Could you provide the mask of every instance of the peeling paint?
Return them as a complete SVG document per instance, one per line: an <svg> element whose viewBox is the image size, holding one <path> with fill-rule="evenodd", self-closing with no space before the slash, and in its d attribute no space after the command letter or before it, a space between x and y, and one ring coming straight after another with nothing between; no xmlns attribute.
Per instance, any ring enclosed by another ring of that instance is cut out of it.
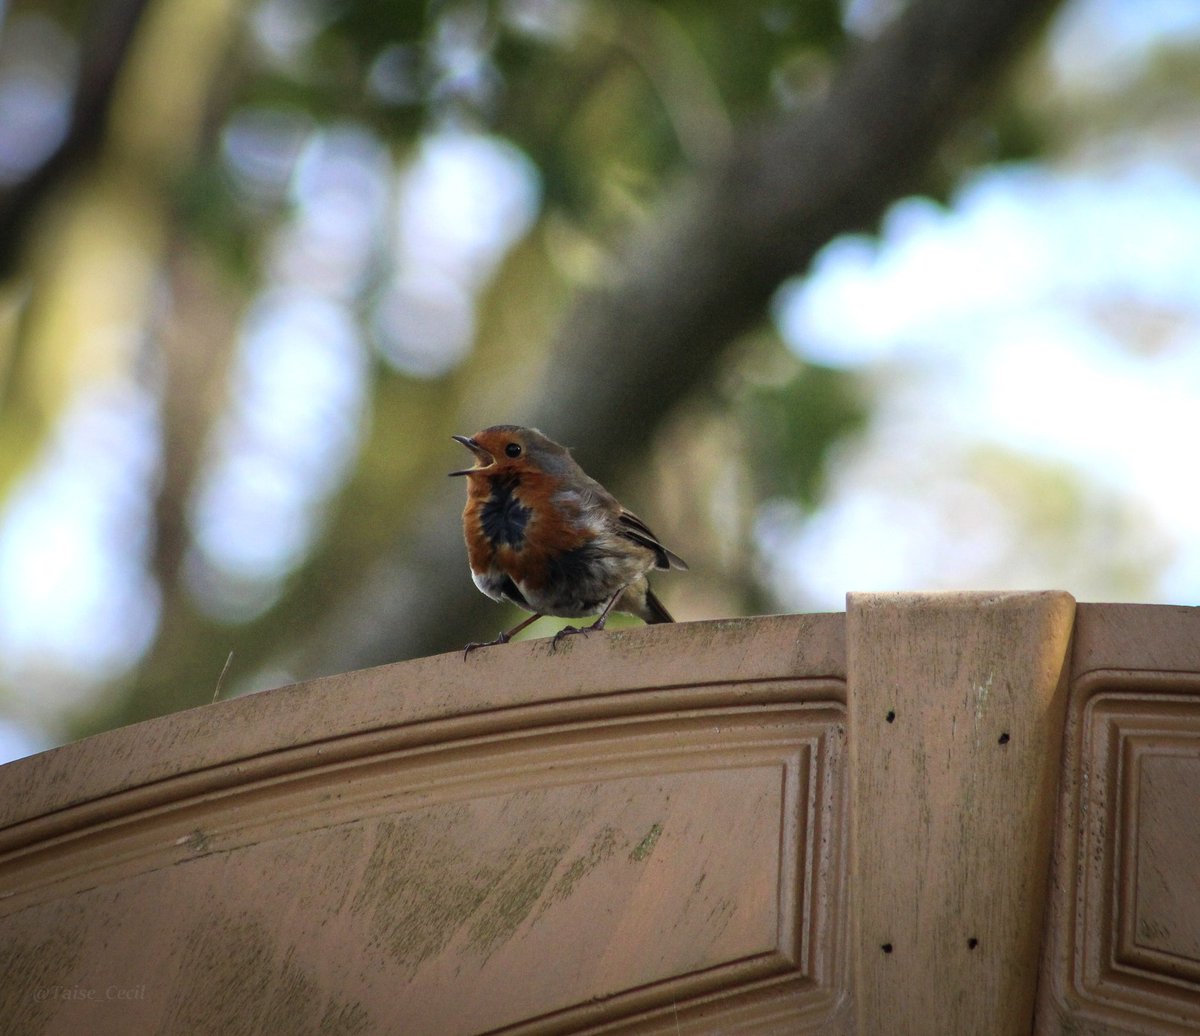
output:
<svg viewBox="0 0 1200 1036"><path fill-rule="evenodd" d="M203 830L199 829L195 829L191 833L180 840L189 850L197 854L204 854L210 849L210 840Z"/></svg>
<svg viewBox="0 0 1200 1036"><path fill-rule="evenodd" d="M975 707L974 712L975 722L977 727L982 724L984 711L994 680L994 673L989 673L985 680L975 686Z"/></svg>

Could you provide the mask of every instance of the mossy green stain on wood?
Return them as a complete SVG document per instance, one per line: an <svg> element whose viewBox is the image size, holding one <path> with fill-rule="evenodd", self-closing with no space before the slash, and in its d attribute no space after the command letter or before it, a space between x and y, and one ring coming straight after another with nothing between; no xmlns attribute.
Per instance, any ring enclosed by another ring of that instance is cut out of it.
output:
<svg viewBox="0 0 1200 1036"><path fill-rule="evenodd" d="M294 947L282 951L270 926L256 919L215 914L192 930L179 970L180 979L172 989L164 1032L303 1032L316 1009L321 1011L324 1021L320 1031L338 1036L359 1036L372 1028L369 1013L351 1001L324 993L318 978L300 963Z"/></svg>
<svg viewBox="0 0 1200 1036"><path fill-rule="evenodd" d="M514 860L490 889L471 926L469 937L472 947L487 956L500 944L507 941L530 913L540 898L565 851L564 845L552 845L533 849Z"/></svg>
<svg viewBox="0 0 1200 1036"><path fill-rule="evenodd" d="M642 862L651 855L663 831L661 823L655 822L639 843L630 851L629 858L630 862Z"/></svg>
<svg viewBox="0 0 1200 1036"><path fill-rule="evenodd" d="M351 903L350 910L369 919L375 942L414 973L422 963L443 953L465 927L465 948L487 956L514 934L543 896L567 849L562 843L512 845L499 852L473 858L461 836L469 829L470 814L464 807L448 807L431 814L382 820L360 886Z"/></svg>
<svg viewBox="0 0 1200 1036"><path fill-rule="evenodd" d="M486 860L472 873L462 873L463 849L451 833L465 825L469 814L463 807L452 807L431 815L391 819L380 822L376 842L363 874L362 883L351 904L352 912L369 915L375 939L394 957L414 971L424 961L441 953L456 931L479 909L494 884L500 880L506 868L503 860Z"/></svg>
<svg viewBox="0 0 1200 1036"><path fill-rule="evenodd" d="M568 898L574 891L577 884L597 867L611 857L619 846L619 841L628 844L627 840L611 825L605 825L596 835L588 849L569 864L543 898L538 912L538 916L555 903Z"/></svg>

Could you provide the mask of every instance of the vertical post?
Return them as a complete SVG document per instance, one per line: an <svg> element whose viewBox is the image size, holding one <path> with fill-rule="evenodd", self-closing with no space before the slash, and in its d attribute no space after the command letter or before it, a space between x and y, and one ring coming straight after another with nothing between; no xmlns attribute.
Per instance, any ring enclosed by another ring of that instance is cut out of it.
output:
<svg viewBox="0 0 1200 1036"><path fill-rule="evenodd" d="M1074 599L1064 593L850 594L847 610L849 757L851 805L851 941L853 992L858 1034L1028 1034L1031 1029L1054 824Z"/></svg>

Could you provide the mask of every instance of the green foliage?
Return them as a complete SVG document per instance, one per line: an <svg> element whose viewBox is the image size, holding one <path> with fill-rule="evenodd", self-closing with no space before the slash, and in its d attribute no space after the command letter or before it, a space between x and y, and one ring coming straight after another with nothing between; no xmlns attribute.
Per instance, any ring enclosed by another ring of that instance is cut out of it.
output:
<svg viewBox="0 0 1200 1036"><path fill-rule="evenodd" d="M340 4L309 4L309 17L320 26L298 59L282 63L249 57L237 81L232 103L295 108L322 122L355 118L394 143L408 143L426 128L448 118L490 127L510 137L530 155L542 173L547 203L579 221L604 225L614 217L609 189L615 182L637 197L650 197L681 158L680 124L694 109L713 108L715 118L737 118L792 104L796 68L808 69L837 54L844 42L839 2L827 0L720 5L694 3L590 2L545 6L540 21L513 13L522 6L470 1L435 4L349 0Z"/></svg>
<svg viewBox="0 0 1200 1036"><path fill-rule="evenodd" d="M760 497L783 496L793 498L809 509L815 507L822 495L831 449L840 441L863 428L869 416L869 406L858 379L849 372L807 363L783 385L754 389L743 405L747 443Z"/></svg>
<svg viewBox="0 0 1200 1036"><path fill-rule="evenodd" d="M835 0L800 0L719 5L684 0L666 5L685 28L718 84L725 103L737 114L758 111L767 99L777 102L780 98L771 96L778 75L789 66L799 52L815 51L834 56L841 51L845 39L841 16L842 5Z"/></svg>

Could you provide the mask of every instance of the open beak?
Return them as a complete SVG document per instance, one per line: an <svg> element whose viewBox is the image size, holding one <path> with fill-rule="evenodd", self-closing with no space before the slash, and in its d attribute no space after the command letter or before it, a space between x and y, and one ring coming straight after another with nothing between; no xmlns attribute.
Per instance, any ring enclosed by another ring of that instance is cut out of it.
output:
<svg viewBox="0 0 1200 1036"><path fill-rule="evenodd" d="M474 467L450 472L448 476L462 476L471 474L489 466L495 462L491 454L472 438L459 435L451 435L453 439L472 451L476 458L477 463Z"/></svg>

